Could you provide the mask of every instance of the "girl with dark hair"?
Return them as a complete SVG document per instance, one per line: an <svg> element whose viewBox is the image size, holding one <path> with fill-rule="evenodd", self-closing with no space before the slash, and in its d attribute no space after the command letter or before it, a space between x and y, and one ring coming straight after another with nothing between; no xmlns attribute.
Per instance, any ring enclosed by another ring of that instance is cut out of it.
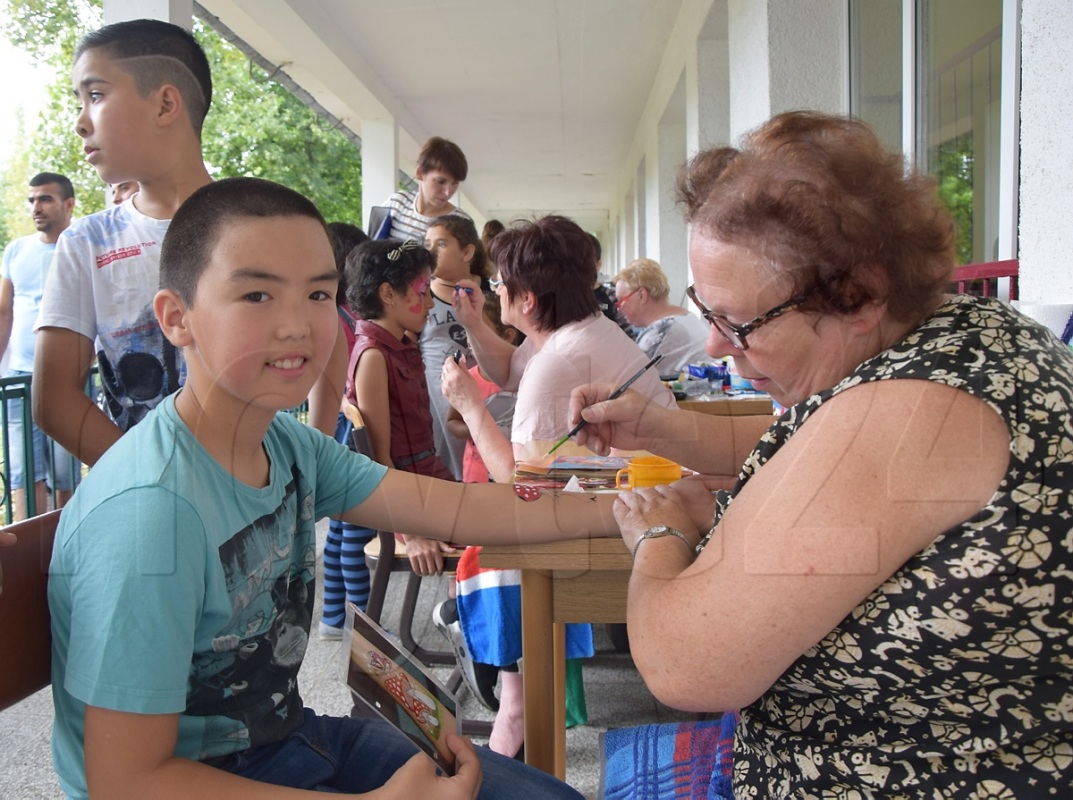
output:
<svg viewBox="0 0 1073 800"><path fill-rule="evenodd" d="M434 255L434 269L430 288L433 304L419 340L431 401L435 446L437 454L448 467L456 479L461 479L464 443L447 432L446 419L450 407L440 391L442 366L447 358L459 351L471 359L472 354L468 345L465 329L454 313L453 304L458 281L472 279L487 288L486 266L487 259L476 228L471 220L449 215L431 225L425 235L424 246Z"/></svg>
<svg viewBox="0 0 1073 800"><path fill-rule="evenodd" d="M349 363L345 398L357 407L365 423L376 461L398 469L452 481L453 477L435 453L429 398L421 354L409 332L422 330L433 303L430 290L433 256L415 241L389 240L366 242L349 254L346 263L347 299L359 318L355 324L355 342ZM451 549L446 543L417 537L404 536L413 572L423 576L443 572L443 554Z"/></svg>

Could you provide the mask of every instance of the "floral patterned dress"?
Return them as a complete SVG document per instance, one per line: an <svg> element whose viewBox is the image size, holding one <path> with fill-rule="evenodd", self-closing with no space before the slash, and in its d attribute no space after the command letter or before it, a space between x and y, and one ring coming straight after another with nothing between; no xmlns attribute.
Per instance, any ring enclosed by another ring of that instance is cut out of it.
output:
<svg viewBox="0 0 1073 800"><path fill-rule="evenodd" d="M1006 475L990 502L974 517L950 529L905 564L814 647L800 657L758 701L743 710L735 741L734 790L738 798L1073 798L1073 422L1073 356L1053 335L999 301L960 296L949 300L901 342L868 361L838 385L789 409L763 438L745 466L736 492L826 400L865 381L923 379L955 387L982 399L1005 419L1011 436L1011 456Z"/></svg>

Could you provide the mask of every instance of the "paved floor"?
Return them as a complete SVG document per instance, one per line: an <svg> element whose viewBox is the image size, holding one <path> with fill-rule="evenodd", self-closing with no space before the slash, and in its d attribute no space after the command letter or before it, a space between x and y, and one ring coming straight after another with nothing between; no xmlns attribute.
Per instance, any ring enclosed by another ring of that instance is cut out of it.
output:
<svg viewBox="0 0 1073 800"><path fill-rule="evenodd" d="M567 731L567 781L588 798L599 798L600 734L609 727L618 727L688 718L658 703L644 686L628 655L615 652L601 626L596 627L597 656L584 664L584 676L589 722ZM0 800L28 800L32 798L53 798L62 796L51 768L49 740L52 720L52 694L47 690L0 714ZM340 643L321 640L313 635L299 679L304 702L322 714L347 714L352 701L341 677L344 660ZM446 595L446 578L427 580L423 583L415 632L419 642L433 649L446 649L446 642L431 623L430 607ZM462 718L488 720L493 716L462 689L459 699ZM385 614L385 625L395 627L394 610L401 605L402 576L393 577ZM449 669L440 673L445 680ZM320 525L321 537L326 526Z"/></svg>

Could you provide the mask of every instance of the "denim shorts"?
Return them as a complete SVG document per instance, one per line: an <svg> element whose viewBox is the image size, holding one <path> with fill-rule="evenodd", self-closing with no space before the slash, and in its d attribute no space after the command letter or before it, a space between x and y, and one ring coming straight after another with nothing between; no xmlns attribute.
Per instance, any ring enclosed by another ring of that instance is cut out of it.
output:
<svg viewBox="0 0 1073 800"><path fill-rule="evenodd" d="M323 716L305 708L303 725L282 742L250 749L212 760L210 765L250 779L281 786L336 793L355 793L371 791L384 785L398 769L418 751L412 742L391 725L379 719ZM478 746L477 751L484 776L479 796L482 800L517 799L582 800L582 794L542 771Z"/></svg>

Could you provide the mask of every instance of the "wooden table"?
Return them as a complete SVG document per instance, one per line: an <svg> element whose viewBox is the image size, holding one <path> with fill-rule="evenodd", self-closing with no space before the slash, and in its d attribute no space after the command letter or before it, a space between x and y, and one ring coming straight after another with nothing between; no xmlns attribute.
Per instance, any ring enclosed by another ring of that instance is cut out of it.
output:
<svg viewBox="0 0 1073 800"><path fill-rule="evenodd" d="M626 599L632 559L620 537L510 546L484 546L481 555L481 567L521 570L526 762L565 780L565 622L613 623L626 621ZM732 416L759 416L771 421L772 399L763 395L679 402L681 408L708 414ZM522 459L540 460L555 442L530 442L521 453ZM585 454L590 452L570 441L561 447L561 454Z"/></svg>
<svg viewBox="0 0 1073 800"><path fill-rule="evenodd" d="M627 589L632 562L622 539L611 539L579 540L555 543L484 547L481 554L481 567L521 570L526 763L539 768L565 780L565 622L625 622Z"/></svg>

